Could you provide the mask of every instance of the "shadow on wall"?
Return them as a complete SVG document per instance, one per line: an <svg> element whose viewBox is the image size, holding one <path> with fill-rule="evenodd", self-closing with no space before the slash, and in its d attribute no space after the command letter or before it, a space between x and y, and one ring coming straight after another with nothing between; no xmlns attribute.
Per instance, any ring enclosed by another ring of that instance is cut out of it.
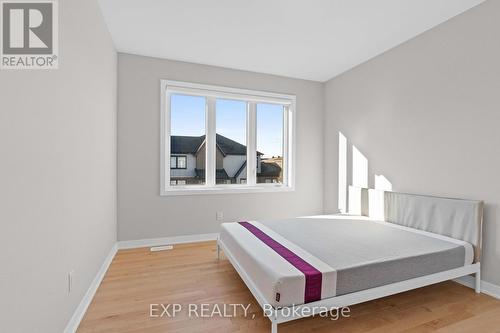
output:
<svg viewBox="0 0 500 333"><path fill-rule="evenodd" d="M338 151L338 208L341 213L348 213L348 189L349 185L357 187L369 188L369 162L367 158L355 145L351 145L350 150L348 140L342 132L339 132L338 139L339 144ZM374 174L373 187L377 190L393 191L393 184L382 174ZM351 162L350 164L348 156L350 152L351 156ZM349 169L349 163L351 167Z"/></svg>

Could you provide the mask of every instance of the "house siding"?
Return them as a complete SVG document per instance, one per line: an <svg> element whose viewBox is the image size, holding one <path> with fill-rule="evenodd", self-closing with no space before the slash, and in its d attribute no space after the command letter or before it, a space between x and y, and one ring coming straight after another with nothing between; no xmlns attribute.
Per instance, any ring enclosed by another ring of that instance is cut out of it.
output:
<svg viewBox="0 0 500 333"><path fill-rule="evenodd" d="M229 177L234 177L239 169L240 169L242 165L246 160L246 156L244 155L228 155L224 158L223 163L223 167L226 171ZM246 174L247 173L243 174L243 178L246 178Z"/></svg>
<svg viewBox="0 0 500 333"><path fill-rule="evenodd" d="M196 158L196 168L199 169L205 169L206 163L206 151L205 147L206 145L204 142L203 144L197 153ZM218 148L216 151L216 168L221 170L224 166L224 157L220 150Z"/></svg>
<svg viewBox="0 0 500 333"><path fill-rule="evenodd" d="M170 174L171 178L175 178L177 177L181 178L188 177L194 177L196 176L195 169L197 162L196 157L192 154L176 154L171 156L187 156L186 163L187 161L186 169L172 169L170 170Z"/></svg>

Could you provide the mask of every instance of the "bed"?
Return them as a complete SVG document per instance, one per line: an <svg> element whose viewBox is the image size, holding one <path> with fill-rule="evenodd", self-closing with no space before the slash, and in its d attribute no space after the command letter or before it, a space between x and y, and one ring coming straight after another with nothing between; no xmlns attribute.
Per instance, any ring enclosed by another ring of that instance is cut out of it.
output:
<svg viewBox="0 0 500 333"><path fill-rule="evenodd" d="M356 215L334 215L307 217L280 220L242 221L234 223L224 223L218 240L218 246L230 261L270 319L273 333L277 332L278 324L331 309L347 306L470 274L476 274L476 292L479 292L482 217L483 203L478 201L451 199L363 189L350 187L349 198ZM294 306L295 312L285 311Z"/></svg>

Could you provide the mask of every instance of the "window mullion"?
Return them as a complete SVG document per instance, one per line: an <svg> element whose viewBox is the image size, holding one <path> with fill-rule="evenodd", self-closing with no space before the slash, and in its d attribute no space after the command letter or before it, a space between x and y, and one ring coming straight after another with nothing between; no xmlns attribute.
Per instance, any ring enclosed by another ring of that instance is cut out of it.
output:
<svg viewBox="0 0 500 333"><path fill-rule="evenodd" d="M171 138L170 139L171 131L171 96L166 90L166 86L162 85L161 91L162 95L162 108L163 122L162 135L161 139L163 140L163 157L162 161L163 165L162 175L163 177L163 181L162 186L164 190L170 187L170 170Z"/></svg>
<svg viewBox="0 0 500 333"><path fill-rule="evenodd" d="M216 109L215 111L216 99L213 97L207 97L206 124L206 159L205 174L206 186L211 187L215 186L216 182Z"/></svg>
<svg viewBox="0 0 500 333"><path fill-rule="evenodd" d="M290 184L289 173L290 143L289 140L290 134L290 130L289 126L290 122L289 120L290 116L290 106L284 106L283 113L283 140L282 144L283 146L282 150L283 152L282 168L283 176L283 185L287 186Z"/></svg>
<svg viewBox="0 0 500 333"><path fill-rule="evenodd" d="M256 108L256 103L252 102L248 102L247 113L247 184L250 186L255 186L256 184L257 155L256 152L256 134L257 130L256 125L257 121Z"/></svg>

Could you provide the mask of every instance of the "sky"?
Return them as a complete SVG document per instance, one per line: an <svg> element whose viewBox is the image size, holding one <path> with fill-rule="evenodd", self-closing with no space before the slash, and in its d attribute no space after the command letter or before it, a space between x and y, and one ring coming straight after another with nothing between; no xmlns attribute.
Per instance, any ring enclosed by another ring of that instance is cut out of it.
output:
<svg viewBox="0 0 500 333"><path fill-rule="evenodd" d="M200 136L205 134L205 98L198 96L191 96L175 94L171 96L171 135L194 136ZM277 156L282 156L283 111L283 107L279 105L258 103L257 106L257 150L263 153L264 157ZM242 101L222 99L217 99L216 104L216 121L217 133L229 138L246 146L246 103Z"/></svg>

